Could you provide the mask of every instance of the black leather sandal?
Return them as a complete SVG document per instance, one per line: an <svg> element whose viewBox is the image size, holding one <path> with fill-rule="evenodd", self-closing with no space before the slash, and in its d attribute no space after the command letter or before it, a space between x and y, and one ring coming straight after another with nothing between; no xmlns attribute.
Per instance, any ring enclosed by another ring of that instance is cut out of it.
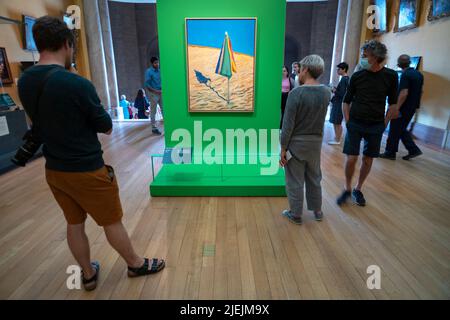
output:
<svg viewBox="0 0 450 320"><path fill-rule="evenodd" d="M136 277L143 276L156 273L164 269L165 265L165 261L162 259L153 258L152 260L150 269L149 270L150 261L148 258L144 258L144 264L140 267L136 268L128 267L128 276L131 277Z"/></svg>
<svg viewBox="0 0 450 320"><path fill-rule="evenodd" d="M83 286L86 291L91 291L95 289L97 285L97 282L99 274L100 266L98 261L93 261L95 262L91 262L92 267L94 268L96 272L94 276L89 279L87 279L84 277L84 273L82 271L82 280Z"/></svg>

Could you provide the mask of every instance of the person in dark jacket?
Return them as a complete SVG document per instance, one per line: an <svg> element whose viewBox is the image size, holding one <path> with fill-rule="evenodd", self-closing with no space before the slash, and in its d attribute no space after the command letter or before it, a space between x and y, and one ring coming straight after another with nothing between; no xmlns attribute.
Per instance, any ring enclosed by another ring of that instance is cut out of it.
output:
<svg viewBox="0 0 450 320"><path fill-rule="evenodd" d="M422 154L422 152L414 142L410 132L407 129L410 122L420 105L423 85L423 76L421 73L410 66L410 55L403 54L398 59L398 66L403 70L400 79L398 100L398 104L400 113L398 118L391 121L385 152L379 157L386 159L395 160L400 139L408 151L408 155L403 157L404 160L409 160Z"/></svg>
<svg viewBox="0 0 450 320"><path fill-rule="evenodd" d="M138 119L148 119L147 111L150 106L150 104L146 96L145 92L146 91L142 88L138 90L134 105L135 109L136 107L138 111Z"/></svg>
<svg viewBox="0 0 450 320"><path fill-rule="evenodd" d="M346 62L342 62L337 65L337 73L341 78L338 85L333 90L334 95L331 101L332 105L329 122L333 124L334 128L335 136L334 140L330 140L327 144L334 145L339 145L341 140L342 132L342 123L343 119L342 106L342 102L346 92L349 82L349 77L347 73L349 67Z"/></svg>

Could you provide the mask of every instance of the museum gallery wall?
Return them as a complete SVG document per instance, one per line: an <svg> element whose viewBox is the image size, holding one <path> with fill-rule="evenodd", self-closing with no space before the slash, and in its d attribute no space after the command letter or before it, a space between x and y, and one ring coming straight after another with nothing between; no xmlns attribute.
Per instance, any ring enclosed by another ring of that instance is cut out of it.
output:
<svg viewBox="0 0 450 320"><path fill-rule="evenodd" d="M286 5L284 0L271 1L247 0L214 1L200 0L159 0L157 4L157 13L163 94L165 109L165 140L167 148L176 145L176 141L171 140L172 131L183 127L194 135L194 121L202 121L203 129L215 128L224 133L226 129L240 128L269 129L278 127L280 98L281 70L283 63ZM206 24L210 25L199 34L199 24ZM226 60L231 62L231 69L225 64ZM222 63L220 60L222 50Z"/></svg>
<svg viewBox="0 0 450 320"><path fill-rule="evenodd" d="M150 194L156 196L285 196L284 177L279 169L278 156L278 140L280 109L281 68L283 64L286 6L286 0L261 1L257 0L238 0L220 1L198 0L157 0L157 11L164 117L166 151L178 153L181 142L190 142L189 146L182 145L183 154L191 155L192 162L183 160L182 164L174 164L163 157L163 164L150 186ZM270 133L268 139L259 139L257 143L243 143L244 148L238 148L239 143L234 143L234 148L220 148L235 138L226 136L231 131L250 132L259 137L261 132ZM267 167L274 168L274 173L263 175ZM269 153L277 156L270 158L270 163L266 163ZM207 132L215 134L207 139ZM248 157L244 164L238 161ZM258 144L258 151L253 149ZM272 130L278 134L272 135ZM213 144L214 152L210 150Z"/></svg>

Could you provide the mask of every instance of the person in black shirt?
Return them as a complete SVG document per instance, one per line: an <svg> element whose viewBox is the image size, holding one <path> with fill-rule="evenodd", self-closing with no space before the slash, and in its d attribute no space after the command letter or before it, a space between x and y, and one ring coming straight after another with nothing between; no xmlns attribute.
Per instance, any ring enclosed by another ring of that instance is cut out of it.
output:
<svg viewBox="0 0 450 320"><path fill-rule="evenodd" d="M28 115L37 117L34 121L39 121L40 128L39 133L43 142L43 151L46 162L46 169L68 172L94 171L104 167L101 146L96 133L110 134L112 129L112 120L101 104L94 87L90 81L74 73L68 71L64 66L52 61L48 64L43 64L42 59L39 63L26 70L18 82L20 99ZM52 71L54 72L47 81L41 96L38 111L36 101L38 92L38 88L46 74Z"/></svg>
<svg viewBox="0 0 450 320"><path fill-rule="evenodd" d="M141 88L141 89L138 90L137 95L135 99L134 106L138 111L138 119L148 119L148 115L147 115L150 104L145 94L145 90Z"/></svg>
<svg viewBox="0 0 450 320"><path fill-rule="evenodd" d="M329 122L333 124L334 128L335 135L335 139L328 142L328 144L333 145L339 145L341 140L342 132L342 122L343 118L342 109L342 102L346 92L349 81L349 77L347 73L349 67L346 62L342 62L337 65L337 73L341 78L337 86L333 89L334 95L331 101L332 105Z"/></svg>
<svg viewBox="0 0 450 320"><path fill-rule="evenodd" d="M161 270L165 265L164 260L142 258L136 254L122 222L122 211L117 180L111 167L105 165L97 133L112 134L112 122L102 105L94 87L90 81L68 71L73 58L74 36L67 26L61 19L45 16L36 20L32 30L34 39L40 55L39 63L25 71L18 83L19 95L25 110L33 124L33 136L43 143L44 156L46 160L46 180L67 221L67 239L70 250L81 267L83 276L83 285L86 290L92 290L96 287L99 270L99 262L91 262L89 242L85 230L85 222L88 213L103 229L109 242L128 264L128 275L131 277L153 273Z"/></svg>
<svg viewBox="0 0 450 320"><path fill-rule="evenodd" d="M409 154L403 157L404 160L409 160L422 154L422 152L414 142L410 133L407 128L416 111L420 106L423 84L423 77L421 73L413 68L410 67L410 56L403 54L398 59L398 66L403 70L400 79L398 99L399 113L399 118L392 120L390 126L385 152L379 157L387 159L395 160L400 138Z"/></svg>
<svg viewBox="0 0 450 320"><path fill-rule="evenodd" d="M283 76L282 79L282 86L281 107L281 114L280 125L280 129L281 131L285 110L285 109L289 93L294 89L294 81L289 75L289 71L287 67L288 66L283 66L282 71Z"/></svg>
<svg viewBox="0 0 450 320"><path fill-rule="evenodd" d="M379 41L371 40L362 47L362 56L359 63L363 69L353 74L343 101L343 112L347 129L343 151L347 156L345 167L345 174L346 180L345 189L337 200L338 205L344 204L351 195L356 204L364 206L366 201L361 190L364 182L369 174L374 158L378 157L383 133L390 120L398 116L397 102L398 74L393 70L383 67L387 52L386 46ZM352 180L359 155L361 140L364 140L364 149L359 178L356 187L352 190ZM388 100L389 108L385 117L386 96Z"/></svg>

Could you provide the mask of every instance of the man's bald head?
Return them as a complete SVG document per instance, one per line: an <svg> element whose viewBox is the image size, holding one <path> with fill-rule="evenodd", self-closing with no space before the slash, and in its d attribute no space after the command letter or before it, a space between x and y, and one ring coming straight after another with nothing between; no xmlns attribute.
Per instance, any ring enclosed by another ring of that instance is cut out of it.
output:
<svg viewBox="0 0 450 320"><path fill-rule="evenodd" d="M411 61L410 56L406 54L403 54L398 57L398 66L403 69L408 68L410 65Z"/></svg>

